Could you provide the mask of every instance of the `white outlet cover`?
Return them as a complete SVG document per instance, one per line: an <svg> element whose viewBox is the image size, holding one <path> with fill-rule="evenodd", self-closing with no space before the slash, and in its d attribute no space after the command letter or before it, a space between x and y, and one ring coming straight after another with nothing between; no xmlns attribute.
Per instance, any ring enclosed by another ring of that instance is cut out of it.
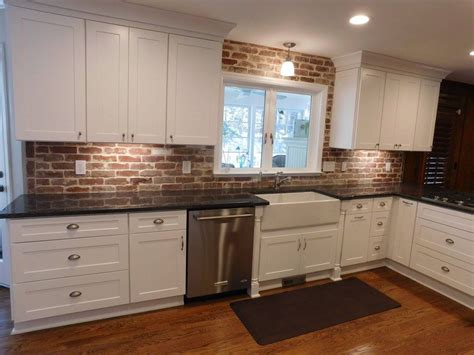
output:
<svg viewBox="0 0 474 355"><path fill-rule="evenodd" d="M386 162L385 166L385 170L386 172L390 172L391 170L391 164L390 162Z"/></svg>
<svg viewBox="0 0 474 355"><path fill-rule="evenodd" d="M85 175L86 173L86 161L84 160L76 160L75 163L75 171L76 175Z"/></svg>
<svg viewBox="0 0 474 355"><path fill-rule="evenodd" d="M182 168L182 170L183 174L190 174L191 172L191 161L183 161Z"/></svg>
<svg viewBox="0 0 474 355"><path fill-rule="evenodd" d="M345 160L343 163L342 161L341 167L341 171L343 172L347 171L347 163Z"/></svg>
<svg viewBox="0 0 474 355"><path fill-rule="evenodd" d="M335 161L324 161L323 164L323 171L326 172L334 172L335 170Z"/></svg>

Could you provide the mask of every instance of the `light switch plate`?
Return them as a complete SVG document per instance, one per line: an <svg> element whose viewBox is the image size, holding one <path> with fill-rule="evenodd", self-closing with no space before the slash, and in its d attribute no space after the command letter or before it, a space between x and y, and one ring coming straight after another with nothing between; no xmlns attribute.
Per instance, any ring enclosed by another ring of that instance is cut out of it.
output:
<svg viewBox="0 0 474 355"><path fill-rule="evenodd" d="M390 172L391 170L391 164L390 162L386 162L385 166L385 170L386 172Z"/></svg>
<svg viewBox="0 0 474 355"><path fill-rule="evenodd" d="M190 174L191 172L191 161L183 161L182 168L182 170L183 174Z"/></svg>
<svg viewBox="0 0 474 355"><path fill-rule="evenodd" d="M75 171L76 175L85 175L86 173L86 161L84 160L76 160L75 163Z"/></svg>
<svg viewBox="0 0 474 355"><path fill-rule="evenodd" d="M334 172L335 170L335 161L323 161L323 171L326 172Z"/></svg>

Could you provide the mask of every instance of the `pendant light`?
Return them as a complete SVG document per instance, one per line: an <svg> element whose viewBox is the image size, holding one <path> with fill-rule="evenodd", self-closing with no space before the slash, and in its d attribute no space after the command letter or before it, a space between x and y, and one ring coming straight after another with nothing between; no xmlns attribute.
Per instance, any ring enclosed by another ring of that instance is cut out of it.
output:
<svg viewBox="0 0 474 355"><path fill-rule="evenodd" d="M287 57L283 63L281 67L280 75L285 76L293 76L295 75L294 70L294 65L292 61L291 60L290 53L290 49L294 47L295 47L296 44L292 42L286 42L282 44L288 49L288 53Z"/></svg>

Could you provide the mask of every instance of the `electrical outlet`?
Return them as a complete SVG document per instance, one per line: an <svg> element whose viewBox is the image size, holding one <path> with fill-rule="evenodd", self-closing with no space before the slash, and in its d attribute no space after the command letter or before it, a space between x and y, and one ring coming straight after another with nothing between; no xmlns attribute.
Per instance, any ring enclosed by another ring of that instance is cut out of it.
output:
<svg viewBox="0 0 474 355"><path fill-rule="evenodd" d="M343 172L347 171L347 163L345 160L343 163L342 161L341 167L341 171Z"/></svg>
<svg viewBox="0 0 474 355"><path fill-rule="evenodd" d="M75 163L75 171L76 175L85 175L86 173L86 161L84 160L76 160Z"/></svg>
<svg viewBox="0 0 474 355"><path fill-rule="evenodd" d="M191 161L183 161L182 166L182 170L183 174L190 174L191 172Z"/></svg>
<svg viewBox="0 0 474 355"><path fill-rule="evenodd" d="M385 166L385 170L386 172L390 172L391 170L391 164L390 162L386 162Z"/></svg>

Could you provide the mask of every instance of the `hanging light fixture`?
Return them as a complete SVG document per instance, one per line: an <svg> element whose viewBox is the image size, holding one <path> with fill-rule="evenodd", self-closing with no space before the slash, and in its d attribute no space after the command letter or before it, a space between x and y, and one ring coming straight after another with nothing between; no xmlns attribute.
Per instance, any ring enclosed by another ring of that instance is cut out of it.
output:
<svg viewBox="0 0 474 355"><path fill-rule="evenodd" d="M287 57L283 63L281 67L280 75L285 76L293 76L295 75L294 70L294 65L292 61L291 60L290 53L290 49L294 47L295 47L296 44L292 42L286 42L282 44L288 49L288 53Z"/></svg>

